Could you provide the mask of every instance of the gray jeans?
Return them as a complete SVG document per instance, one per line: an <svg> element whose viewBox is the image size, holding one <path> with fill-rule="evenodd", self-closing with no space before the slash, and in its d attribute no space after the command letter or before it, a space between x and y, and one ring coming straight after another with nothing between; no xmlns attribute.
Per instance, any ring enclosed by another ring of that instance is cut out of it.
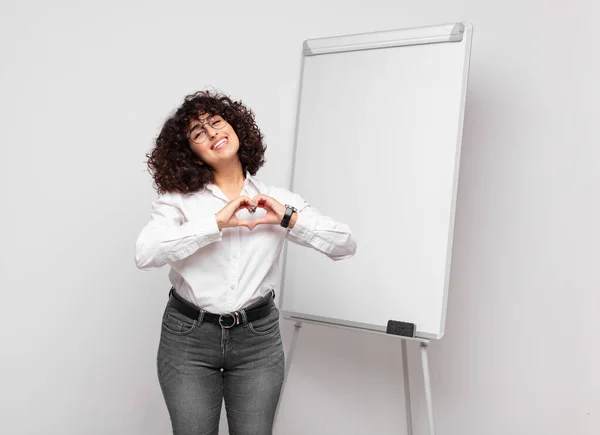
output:
<svg viewBox="0 0 600 435"><path fill-rule="evenodd" d="M170 417L174 435L217 435L223 398L224 399L230 435L272 435L273 421L284 377L284 355L279 326L279 312L270 294L262 300L246 308L246 310L266 301L271 307L270 314L256 321L226 329L212 323L204 322L202 311L198 319L193 320L175 310L168 302L163 315L161 334L157 357L157 370L160 385Z"/></svg>

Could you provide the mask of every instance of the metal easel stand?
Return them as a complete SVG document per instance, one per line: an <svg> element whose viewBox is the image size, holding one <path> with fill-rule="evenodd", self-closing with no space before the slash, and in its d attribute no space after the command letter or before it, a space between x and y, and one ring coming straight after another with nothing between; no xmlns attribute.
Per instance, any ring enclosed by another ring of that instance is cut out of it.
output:
<svg viewBox="0 0 600 435"><path fill-rule="evenodd" d="M405 397L407 432L408 435L413 435L412 413L407 352L406 341L419 341L420 345L425 394L428 417L429 435L435 435L435 427L431 386L428 356L427 350L430 340L422 338L402 337L398 337L402 339L401 344L403 372L403 378ZM286 360L284 380L281 393L275 415L274 427L276 424L280 406L292 361L298 336L303 323L307 323L322 324L318 322L304 321L295 321L293 334L290 346ZM355 329L336 325L335 327L346 329ZM378 332L368 331L378 334Z"/></svg>

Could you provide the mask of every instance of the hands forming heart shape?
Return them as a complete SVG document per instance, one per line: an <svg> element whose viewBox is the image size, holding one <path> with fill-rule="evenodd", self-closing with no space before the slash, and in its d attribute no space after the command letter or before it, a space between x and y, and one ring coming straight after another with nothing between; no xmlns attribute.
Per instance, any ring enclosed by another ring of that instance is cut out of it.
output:
<svg viewBox="0 0 600 435"><path fill-rule="evenodd" d="M273 198L263 194L259 194L252 199L246 196L241 196L232 201L216 214L217 223L220 229L241 226L245 226L251 230L256 226L262 224L280 224L286 211L286 207ZM239 219L236 214L239 210L246 209L253 214L258 207L266 210L266 214L259 218L252 220Z"/></svg>

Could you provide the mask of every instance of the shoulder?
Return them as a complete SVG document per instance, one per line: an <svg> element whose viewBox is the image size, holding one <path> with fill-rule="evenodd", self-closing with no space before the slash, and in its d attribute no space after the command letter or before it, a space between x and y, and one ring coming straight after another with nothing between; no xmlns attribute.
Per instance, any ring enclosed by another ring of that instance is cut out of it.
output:
<svg viewBox="0 0 600 435"><path fill-rule="evenodd" d="M177 192L167 192L158 194L158 195L154 201L155 204L162 205L167 205L174 206L180 208L182 204L186 198L193 194L184 194Z"/></svg>

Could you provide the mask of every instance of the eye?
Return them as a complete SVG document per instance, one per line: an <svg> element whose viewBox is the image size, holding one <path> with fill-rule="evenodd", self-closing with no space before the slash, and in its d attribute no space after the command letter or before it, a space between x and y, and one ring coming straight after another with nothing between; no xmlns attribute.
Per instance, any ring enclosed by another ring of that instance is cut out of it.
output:
<svg viewBox="0 0 600 435"><path fill-rule="evenodd" d="M211 124L213 126L217 126L222 125L220 124L224 121L221 119L214 119Z"/></svg>

